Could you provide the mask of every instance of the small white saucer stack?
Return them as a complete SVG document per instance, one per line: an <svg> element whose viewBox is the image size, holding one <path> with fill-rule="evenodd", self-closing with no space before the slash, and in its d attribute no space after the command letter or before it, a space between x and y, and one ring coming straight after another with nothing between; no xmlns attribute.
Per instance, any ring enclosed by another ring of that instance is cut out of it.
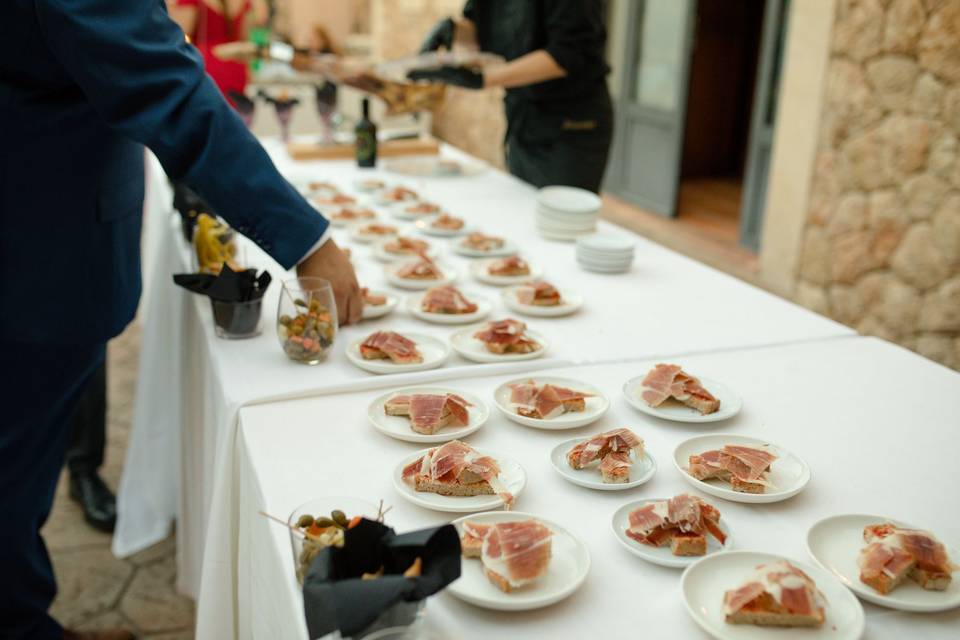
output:
<svg viewBox="0 0 960 640"><path fill-rule="evenodd" d="M550 186L539 189L537 197L536 226L541 236L551 240L571 241L580 236L595 232L597 221L601 207L601 200L597 195L587 190L564 186Z"/></svg>
<svg viewBox="0 0 960 640"><path fill-rule="evenodd" d="M582 236L578 238L576 242L577 261L582 268L589 271L612 274L625 272L630 269L634 255L634 240L624 235L607 233Z"/></svg>

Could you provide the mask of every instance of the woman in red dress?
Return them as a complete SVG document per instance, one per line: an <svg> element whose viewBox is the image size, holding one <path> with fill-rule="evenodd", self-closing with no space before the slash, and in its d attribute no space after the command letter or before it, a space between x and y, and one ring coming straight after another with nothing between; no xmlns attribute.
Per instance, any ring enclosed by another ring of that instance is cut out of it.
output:
<svg viewBox="0 0 960 640"><path fill-rule="evenodd" d="M267 21L268 9L264 0L168 0L171 17L178 23L202 55L207 73L211 76L222 92L229 100L230 92L245 93L247 81L247 66L242 63L221 60L213 55L212 51L215 46L229 42L240 41L246 39L246 28L248 24L263 24Z"/></svg>

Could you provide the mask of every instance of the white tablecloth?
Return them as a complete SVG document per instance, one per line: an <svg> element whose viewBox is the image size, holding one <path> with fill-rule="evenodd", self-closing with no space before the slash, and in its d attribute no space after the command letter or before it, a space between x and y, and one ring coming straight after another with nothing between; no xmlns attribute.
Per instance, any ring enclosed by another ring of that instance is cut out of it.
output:
<svg viewBox="0 0 960 640"><path fill-rule="evenodd" d="M679 359L687 370L727 383L744 398L741 415L706 430L762 437L797 454L809 463L813 478L804 492L787 502L750 506L709 497L733 531L733 548L772 552L809 562L804 540L808 527L826 515L872 512L919 524L956 546L960 538L960 516L955 501L960 472L955 458L960 447L960 375L895 346L872 338L848 338L817 343L690 356ZM552 432L520 427L493 410L489 423L468 439L472 446L510 452L527 470L527 484L515 507L558 522L582 538L590 549L592 565L586 583L568 601L532 612L498 613L467 605L446 592L430 600L427 610L428 626L444 638L636 638L693 638L705 636L684 611L679 589L680 571L651 565L622 549L611 532L610 517L620 505L636 499L666 497L692 490L672 464L672 449L683 439L706 432L702 427L652 419L628 406L620 391L623 381L644 372L649 363L592 366L548 371L590 382L611 397L611 411L598 423L579 430ZM378 393L363 392L245 408L240 411L240 631L244 638L306 638L301 596L294 576L288 530L258 515L261 510L284 518L298 505L323 495L353 495L376 503L381 497L394 507L387 520L400 531L435 525L458 516L417 508L400 497L392 486L391 472L399 460L420 447L385 437L367 424L365 407ZM655 478L635 490L602 493L572 485L552 469L547 455L556 442L620 426L628 426L644 438L659 467ZM908 614L865 604L868 638L956 637L960 610L938 614ZM452 382L452 386L474 393L492 403L492 392L505 378L494 376ZM316 416L329 417L321 432Z"/></svg>
<svg viewBox="0 0 960 640"><path fill-rule="evenodd" d="M257 338L235 342L215 339L208 301L175 288L169 275L192 270L191 250L179 239L179 222L172 215L168 225L151 225L164 233L153 267L149 314L145 323L134 426L118 501L119 518L113 548L118 555L127 555L161 540L176 516L178 531L178 587L193 597L200 593L201 572L217 605L205 609L232 612L232 603L221 600L223 586L233 583L236 557L236 413L240 406L311 394L328 394L400 384L400 376L389 379L361 372L345 361L344 346L374 330L386 327L447 336L454 330L422 324L400 311L384 319L345 329L327 363L310 369L287 360L277 343L273 325L280 284L273 284L264 300L263 333ZM495 170L471 177L405 181L384 173L360 173L351 162L293 163L279 144L265 142L279 168L294 182L316 179L332 180L347 190L359 175L375 175L413 185L425 196L486 231L503 234L520 243L527 258L543 266L546 278L584 294L586 307L574 317L532 321L554 343L547 357L531 364L510 365L516 370L583 362L601 362L850 336L850 329L636 236L638 258L630 274L603 277L578 270L572 245L545 241L533 231L534 189ZM401 383L484 374L485 368L454 356L442 370L406 375ZM382 267L371 258L369 246L352 245L362 284L383 286ZM469 288L483 291L497 303L495 315L505 315L497 290L471 281L465 272L470 261L453 255L444 247L443 260L459 267ZM290 276L254 245L245 242L247 264L270 270L277 280ZM339 230L337 240L351 245Z"/></svg>

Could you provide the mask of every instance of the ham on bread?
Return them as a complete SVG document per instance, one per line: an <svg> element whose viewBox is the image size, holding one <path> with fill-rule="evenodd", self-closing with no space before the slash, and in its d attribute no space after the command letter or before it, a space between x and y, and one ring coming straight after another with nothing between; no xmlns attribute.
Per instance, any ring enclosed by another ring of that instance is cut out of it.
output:
<svg viewBox="0 0 960 640"><path fill-rule="evenodd" d="M725 445L722 449L706 451L699 454L690 455L688 461L688 471L692 477L702 481L717 479L731 483L731 489L738 492L759 494L765 492L766 487L774 487L768 478L771 465L778 457L765 447L758 447L742 445Z"/></svg>
<svg viewBox="0 0 960 640"><path fill-rule="evenodd" d="M487 269L489 274L495 276L523 276L530 275L531 271L528 263L518 256L511 256L490 262Z"/></svg>
<svg viewBox="0 0 960 640"><path fill-rule="evenodd" d="M514 497L499 479L500 467L492 457L482 456L470 446L458 440L454 440L441 446L429 450L421 457L407 465L402 471L402 479L417 491L449 496L497 495L503 500L505 509L512 508Z"/></svg>
<svg viewBox="0 0 960 640"><path fill-rule="evenodd" d="M657 364L645 377L641 383L641 397L650 407L657 407L670 398L674 399L696 410L704 415L714 413L719 410L720 401L701 385L698 379L682 371L681 366L669 364Z"/></svg>
<svg viewBox="0 0 960 640"><path fill-rule="evenodd" d="M395 273L397 277L404 279L415 280L442 280L444 275L438 266L431 260L421 254L421 260L410 262L401 266Z"/></svg>
<svg viewBox="0 0 960 640"><path fill-rule="evenodd" d="M633 461L631 453L638 458L643 457L644 447L643 440L627 428L619 428L599 434L572 447L567 454L567 461L572 469L581 470L589 467L598 461L603 483L629 483L630 471Z"/></svg>
<svg viewBox="0 0 960 640"><path fill-rule="evenodd" d="M387 296L383 294L374 294L366 287L361 287L361 295L365 304L373 306L381 306L387 303Z"/></svg>
<svg viewBox="0 0 960 640"><path fill-rule="evenodd" d="M431 435L448 426L457 427L467 426L469 422L469 407L474 406L459 395L449 394L420 394L398 395L391 398L384 404L384 410L387 415L408 417L413 431L423 434Z"/></svg>
<svg viewBox="0 0 960 640"><path fill-rule="evenodd" d="M496 250L501 248L506 244L503 238L484 234L480 232L473 232L461 241L461 247L483 252Z"/></svg>
<svg viewBox="0 0 960 640"><path fill-rule="evenodd" d="M431 228L444 230L457 231L463 228L465 223L461 218L455 217L445 213L435 218L430 224Z"/></svg>
<svg viewBox="0 0 960 640"><path fill-rule="evenodd" d="M536 419L551 419L568 412L584 412L586 398L593 397L594 394L579 391L550 384L538 385L532 379L525 382L511 385L511 394L510 403L518 415Z"/></svg>
<svg viewBox="0 0 960 640"><path fill-rule="evenodd" d="M525 335L526 326L523 322L512 319L488 322L484 328L475 333L473 337L483 342L488 351L495 354L530 353L540 349L541 345Z"/></svg>
<svg viewBox="0 0 960 640"><path fill-rule="evenodd" d="M383 244L383 250L389 253L403 255L420 255L429 250L429 243L423 240L403 236L399 236Z"/></svg>
<svg viewBox="0 0 960 640"><path fill-rule="evenodd" d="M361 235L382 236L390 236L398 233L398 228L394 226L376 223L371 223L357 229L357 233Z"/></svg>
<svg viewBox="0 0 960 640"><path fill-rule="evenodd" d="M440 207L436 204L425 202L420 202L404 207L404 211L409 214L418 216L427 215L432 215L437 213L440 211Z"/></svg>
<svg viewBox="0 0 960 640"><path fill-rule="evenodd" d="M908 578L914 581L924 589L942 591L948 588L952 580L952 573L960 568L951 562L944 546L931 534L925 531L905 529L889 523L866 526L863 533L864 540L867 544L861 551L858 560L861 581L885 595L901 584Z"/></svg>
<svg viewBox="0 0 960 640"><path fill-rule="evenodd" d="M416 343L395 332L383 331L377 331L366 338L360 345L359 349L362 357L369 360L378 359L388 359L397 364L411 364L423 362L423 356L416 348Z"/></svg>
<svg viewBox="0 0 960 640"><path fill-rule="evenodd" d="M669 499L650 502L632 511L629 515L629 526L625 533L627 537L643 544L659 547L670 545L672 554L680 556L706 555L707 547L706 535L717 538L721 545L725 543L726 536L719 526L720 512L714 506L699 498L688 494L681 494Z"/></svg>
<svg viewBox="0 0 960 640"><path fill-rule="evenodd" d="M364 219L373 219L376 217L376 213L370 209L364 208L343 207L339 210L331 214L330 217L332 220L343 221L347 222Z"/></svg>
<svg viewBox="0 0 960 640"><path fill-rule="evenodd" d="M416 200L419 196L416 192L406 187L398 186L383 191L378 195L382 200L390 202L399 202Z"/></svg>
<svg viewBox="0 0 960 640"><path fill-rule="evenodd" d="M421 301L421 310L427 313L434 313L455 315L475 313L478 309L478 305L468 300L456 287L450 286L433 287L427 291Z"/></svg>
<svg viewBox="0 0 960 640"><path fill-rule="evenodd" d="M484 573L494 586L507 593L536 582L547 573L552 555L552 530L534 518L522 521L493 523L489 524L467 521L462 524L461 550L464 556L470 558L479 558L483 566Z"/></svg>
<svg viewBox="0 0 960 640"><path fill-rule="evenodd" d="M821 627L825 619L825 599L809 576L788 562L784 560L775 563L759 565L752 576L740 587L725 592L723 606L726 622L734 624L752 624L762 626L803 627Z"/></svg>
<svg viewBox="0 0 960 640"><path fill-rule="evenodd" d="M525 305L542 306L558 306L563 302L559 291L552 285L544 281L537 281L518 286L515 291L515 295L518 302Z"/></svg>

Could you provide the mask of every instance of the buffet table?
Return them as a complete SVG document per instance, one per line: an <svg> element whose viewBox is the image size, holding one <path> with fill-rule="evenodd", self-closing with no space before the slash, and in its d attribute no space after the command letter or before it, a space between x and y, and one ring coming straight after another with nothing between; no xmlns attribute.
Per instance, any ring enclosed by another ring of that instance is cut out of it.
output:
<svg viewBox="0 0 960 640"><path fill-rule="evenodd" d="M426 627L446 639L495 637L524 638L602 637L689 638L706 636L685 612L679 589L680 570L651 565L619 546L611 530L611 515L620 505L643 498L663 498L692 490L672 463L673 448L682 440L706 432L758 436L794 452L809 464L813 478L802 494L784 502L754 506L710 498L732 530L731 548L767 551L810 562L804 541L808 527L826 516L847 513L883 514L932 529L942 541L960 541L960 512L938 492L960 486L960 470L955 459L960 446L960 375L886 342L856 337L809 344L739 350L678 358L687 370L727 383L743 398L743 411L735 418L705 427L653 419L628 406L620 390L625 380L645 373L653 361L548 370L545 374L570 377L598 386L611 400L611 410L599 422L579 430L543 431L514 424L492 408L492 390L509 378L502 375L452 381L449 386L479 395L491 405L491 419L468 443L480 449L509 452L527 471L527 483L514 508L557 522L585 540L591 555L591 569L584 585L568 599L549 608L525 612L496 612L468 605L446 592L428 601ZM367 391L241 408L239 432L240 529L238 588L240 638L306 638L299 587L295 580L288 530L257 514L260 510L285 519L299 504L322 495L354 495L375 503L382 498L393 507L387 519L399 532L439 524L462 515L426 510L404 500L392 486L391 473L398 460L423 447L391 439L376 431L367 421L366 407L379 393ZM655 477L645 485L628 491L595 491L567 483L552 467L547 454L557 442L625 425L642 437L659 465ZM960 621L960 610L936 614L907 614L864 603L869 638L954 637ZM221 615L201 600L198 616L206 624Z"/></svg>
<svg viewBox="0 0 960 640"><path fill-rule="evenodd" d="M544 359L507 365L477 365L454 356L441 370L387 377L361 372L346 361L344 347L377 329L412 330L445 338L455 330L419 322L401 308L385 318L344 329L326 363L310 369L285 358L273 330L281 280L291 276L251 243L243 242L246 264L271 271L275 281L264 300L261 336L232 342L215 338L209 303L172 285L170 274L195 270L191 249L180 237L178 217L167 214L167 223L149 224L146 231L163 235L144 241L152 248L150 302L144 321L143 344L134 424L118 501L119 519L113 550L125 556L165 538L174 519L178 528L178 586L182 592L197 597L201 580L215 593L233 582L237 549L237 413L241 407L321 394L331 395L435 380L497 374L572 364L607 363L852 336L850 329L636 236L637 258L631 273L614 276L593 275L577 268L573 245L546 241L536 234L533 221L535 189L494 169L472 177L408 180L382 172L360 172L352 162L293 162L276 140L264 142L281 171L295 184L317 179L330 180L349 192L358 176L383 178L389 182L407 184L483 231L504 235L520 245L523 257L543 267L545 277L584 295L585 307L573 317L529 321L553 343ZM447 239L433 241L443 248L441 260L460 269L459 285L487 296L494 304L493 317L507 315L497 289L474 282L467 273L469 261L446 250ZM371 248L349 242L343 230L335 231L336 241L352 248L361 284L384 289L382 267L370 256ZM230 613L234 603L209 600ZM444 155L465 160L460 153L446 147ZM147 211L156 220L164 211ZM617 229L601 222L604 232ZM317 419L317 430L329 422Z"/></svg>

